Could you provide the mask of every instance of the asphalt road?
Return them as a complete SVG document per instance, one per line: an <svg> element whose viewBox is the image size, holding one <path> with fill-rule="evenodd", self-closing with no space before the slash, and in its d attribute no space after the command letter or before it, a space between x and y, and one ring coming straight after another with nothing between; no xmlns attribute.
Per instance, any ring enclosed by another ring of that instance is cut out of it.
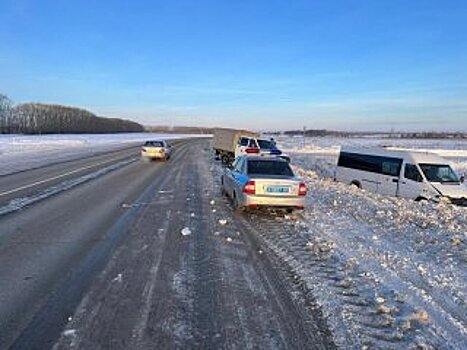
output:
<svg viewBox="0 0 467 350"><path fill-rule="evenodd" d="M144 162L139 159L137 148L118 151L0 177L0 349L173 349L325 349L334 348L326 323L312 297L295 284L286 267L278 265L274 256L258 243L252 218L232 213L227 199L220 197L218 180L211 169L219 166L212 159L207 140L179 140L170 162Z"/></svg>

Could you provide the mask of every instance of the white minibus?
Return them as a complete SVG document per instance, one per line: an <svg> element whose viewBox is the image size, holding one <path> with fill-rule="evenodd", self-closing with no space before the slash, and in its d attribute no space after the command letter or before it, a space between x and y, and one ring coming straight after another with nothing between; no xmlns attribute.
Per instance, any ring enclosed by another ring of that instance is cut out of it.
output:
<svg viewBox="0 0 467 350"><path fill-rule="evenodd" d="M383 148L343 148L340 152L335 176L335 180L339 181L381 194L411 198L417 200L430 200L439 201L440 197L447 197L453 204L467 205L467 187L463 184L464 180L463 175L460 180L446 160L434 154L424 152L394 151Z"/></svg>

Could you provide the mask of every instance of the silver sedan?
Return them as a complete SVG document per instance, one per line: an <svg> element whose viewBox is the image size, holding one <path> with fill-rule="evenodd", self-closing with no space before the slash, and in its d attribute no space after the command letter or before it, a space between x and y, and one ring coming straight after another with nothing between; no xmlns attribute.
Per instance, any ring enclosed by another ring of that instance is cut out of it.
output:
<svg viewBox="0 0 467 350"><path fill-rule="evenodd" d="M307 188L304 182L295 176L287 161L277 157L239 156L234 162L230 168L226 168L221 178L222 191L231 198L235 209L251 208L255 208L263 206L272 207L281 207L291 209L303 209L305 205L305 199L307 192Z"/></svg>

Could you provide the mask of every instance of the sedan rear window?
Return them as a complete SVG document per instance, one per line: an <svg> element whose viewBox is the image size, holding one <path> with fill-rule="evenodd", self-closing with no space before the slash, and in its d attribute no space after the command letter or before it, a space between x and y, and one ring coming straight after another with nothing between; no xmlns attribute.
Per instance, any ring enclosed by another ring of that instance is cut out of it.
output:
<svg viewBox="0 0 467 350"><path fill-rule="evenodd" d="M263 160L248 160L248 175L273 175L290 176L294 176L293 172L290 167L288 163L283 161Z"/></svg>
<svg viewBox="0 0 467 350"><path fill-rule="evenodd" d="M151 147L164 147L163 142L157 141L147 141L144 146Z"/></svg>
<svg viewBox="0 0 467 350"><path fill-rule="evenodd" d="M275 148L275 146L273 142L271 141L258 139L257 141L261 149L271 149Z"/></svg>

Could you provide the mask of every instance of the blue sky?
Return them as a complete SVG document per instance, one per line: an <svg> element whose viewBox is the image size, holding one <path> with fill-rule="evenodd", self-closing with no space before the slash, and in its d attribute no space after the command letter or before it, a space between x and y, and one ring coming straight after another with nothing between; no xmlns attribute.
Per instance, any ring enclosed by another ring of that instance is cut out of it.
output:
<svg viewBox="0 0 467 350"><path fill-rule="evenodd" d="M17 102L36 101L80 106L102 115L130 118L150 125L190 125L243 127L257 129L324 128L346 130L467 130L467 1L372 1L262 1L247 0L225 1L214 0L140 1L88 1L0 0L0 91Z"/></svg>

